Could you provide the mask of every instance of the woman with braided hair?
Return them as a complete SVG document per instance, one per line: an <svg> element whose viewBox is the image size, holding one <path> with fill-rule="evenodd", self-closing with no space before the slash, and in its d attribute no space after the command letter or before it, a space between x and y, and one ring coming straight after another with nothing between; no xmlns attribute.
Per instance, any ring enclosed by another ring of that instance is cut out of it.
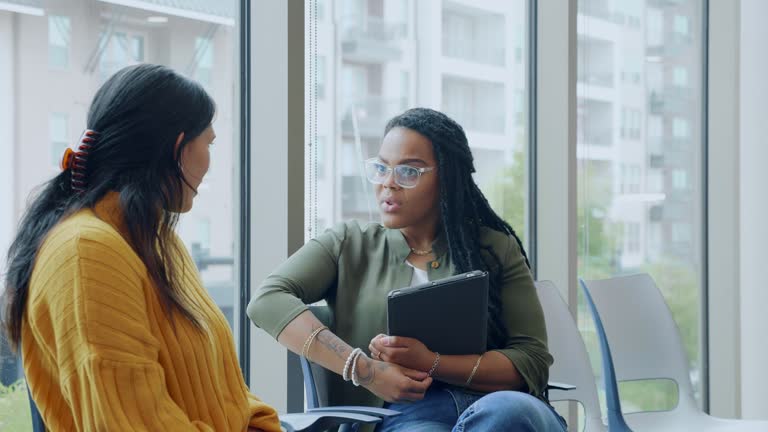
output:
<svg viewBox="0 0 768 432"><path fill-rule="evenodd" d="M248 313L253 322L290 349L336 373L329 383L329 405L387 406L403 413L385 420L376 431L565 431L565 422L546 401L547 371L553 360L547 349L545 323L523 247L514 230L493 211L473 179L473 159L463 127L441 112L414 107L389 121L378 156L365 162L366 176L374 186L383 223L361 226L355 222L342 223L307 243L263 282L249 304ZM415 339L386 335L386 298L390 290L473 270L489 271L488 348L483 355L441 355ZM325 299L335 315L334 329L325 328L305 305Z"/></svg>
<svg viewBox="0 0 768 432"><path fill-rule="evenodd" d="M62 155L62 172L46 184L31 201L8 254L5 282L3 323L10 342L21 351L28 386L49 431L280 431L276 412L250 393L242 377L229 324L201 283L194 262L174 230L180 213L189 212L210 162L209 148L216 137L212 125L216 105L201 85L163 66L143 64L124 68L108 79L96 93L88 112L86 130L80 140Z"/></svg>

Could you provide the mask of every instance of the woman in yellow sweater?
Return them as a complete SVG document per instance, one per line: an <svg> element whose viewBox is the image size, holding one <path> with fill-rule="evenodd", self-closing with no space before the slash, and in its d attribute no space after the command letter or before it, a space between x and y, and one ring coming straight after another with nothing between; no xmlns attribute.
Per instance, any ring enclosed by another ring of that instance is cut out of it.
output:
<svg viewBox="0 0 768 432"><path fill-rule="evenodd" d="M62 172L49 182L29 206L8 255L3 323L12 344L21 349L28 386L48 429L55 431L280 431L276 412L250 393L242 377L228 323L202 285L194 263L174 230L179 214L189 211L210 162L209 148L215 137L211 124L215 109L214 102L201 86L167 68L155 65L135 65L117 72L97 92L88 112L87 128L79 142L62 156Z"/></svg>

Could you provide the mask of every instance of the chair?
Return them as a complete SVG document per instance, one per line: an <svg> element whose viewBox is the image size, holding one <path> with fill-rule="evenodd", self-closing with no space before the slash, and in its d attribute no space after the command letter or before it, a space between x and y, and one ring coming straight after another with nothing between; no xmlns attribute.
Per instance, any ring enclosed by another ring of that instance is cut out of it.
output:
<svg viewBox="0 0 768 432"><path fill-rule="evenodd" d="M547 327L548 348L555 361L549 372L551 380L567 382L576 386L570 390L562 390L554 388L550 382L549 401L578 401L584 406L585 418L585 432L607 431L606 426L602 420L596 385L586 349L578 329L566 304L563 300L556 286L550 281L536 281L536 285L538 296L542 306ZM571 430L575 430L575 425L571 425Z"/></svg>
<svg viewBox="0 0 768 432"><path fill-rule="evenodd" d="M306 358L300 357L304 383L307 407L307 413L342 412L352 414L357 414L376 417L378 422L387 417L399 415L398 411L388 409L363 406L328 406L328 396L327 383L330 372L318 365L311 363ZM332 328L333 322L332 312L327 305L311 305L310 310L323 324ZM339 432L350 431L352 423L341 425Z"/></svg>
<svg viewBox="0 0 768 432"><path fill-rule="evenodd" d="M606 396L609 412L621 413L620 395L615 383L621 381L669 379L677 383L679 399L676 407L669 411L638 412L623 416L634 431L682 431L686 430L731 432L768 431L768 421L735 420L712 417L701 411L696 404L688 370L688 362L677 326L663 297L652 278L647 273L601 280L580 281L585 296L596 325L601 345L612 350L613 356L603 356L603 367L605 379L614 378L613 386L606 383Z"/></svg>

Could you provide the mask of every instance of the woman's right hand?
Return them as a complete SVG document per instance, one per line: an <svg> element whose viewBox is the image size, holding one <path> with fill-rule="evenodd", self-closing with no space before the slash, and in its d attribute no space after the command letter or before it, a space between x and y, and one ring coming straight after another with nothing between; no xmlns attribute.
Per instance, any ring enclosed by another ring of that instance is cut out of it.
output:
<svg viewBox="0 0 768 432"><path fill-rule="evenodd" d="M411 402L423 399L425 393L432 383L432 378L425 372L410 369L394 364L371 359L365 355L361 355L357 363L356 375L360 384L380 398L391 403Z"/></svg>

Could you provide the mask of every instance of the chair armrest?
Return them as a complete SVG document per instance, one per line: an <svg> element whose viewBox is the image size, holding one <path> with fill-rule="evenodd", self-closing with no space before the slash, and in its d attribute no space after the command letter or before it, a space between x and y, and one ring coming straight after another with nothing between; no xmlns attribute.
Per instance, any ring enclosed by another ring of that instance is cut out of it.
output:
<svg viewBox="0 0 768 432"><path fill-rule="evenodd" d="M287 431L304 432L311 432L324 430L337 427L337 426L350 423L358 423L373 424L381 421L381 417L353 413L334 411L328 411L320 413L314 413L310 412L304 413L283 414L279 416L281 424Z"/></svg>
<svg viewBox="0 0 768 432"><path fill-rule="evenodd" d="M547 389L551 389L558 390L567 391L576 389L576 386L570 384L550 381L548 384Z"/></svg>
<svg viewBox="0 0 768 432"><path fill-rule="evenodd" d="M398 411L384 408L379 408L363 406L333 406L329 407L313 408L307 410L308 413L319 413L333 411L338 412L355 413L380 417L382 418L396 416L402 414Z"/></svg>

